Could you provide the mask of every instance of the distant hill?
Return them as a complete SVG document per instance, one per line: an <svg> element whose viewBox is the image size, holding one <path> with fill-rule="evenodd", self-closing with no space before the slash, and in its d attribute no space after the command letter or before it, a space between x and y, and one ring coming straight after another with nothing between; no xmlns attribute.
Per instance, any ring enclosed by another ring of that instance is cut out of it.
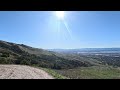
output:
<svg viewBox="0 0 120 90"><path fill-rule="evenodd" d="M55 52L42 49L34 48L26 45L20 44L18 44L10 42L2 41L1 39L0 44L0 64L19 64L28 65L32 65L40 67L50 68L55 69L66 69L80 67L84 66L85 67L92 66L92 64L91 63L87 61L73 60L71 58L67 58L63 55Z"/></svg>
<svg viewBox="0 0 120 90"><path fill-rule="evenodd" d="M53 51L61 53L120 53L120 48L82 48L80 49L48 49L49 51Z"/></svg>

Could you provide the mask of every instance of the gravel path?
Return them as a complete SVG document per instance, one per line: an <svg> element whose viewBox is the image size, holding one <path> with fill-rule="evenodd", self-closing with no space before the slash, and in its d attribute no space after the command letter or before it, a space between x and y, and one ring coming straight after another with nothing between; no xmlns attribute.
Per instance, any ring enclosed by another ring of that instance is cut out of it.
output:
<svg viewBox="0 0 120 90"><path fill-rule="evenodd" d="M29 66L19 65L0 65L0 79L55 79L46 72L40 69L34 68Z"/></svg>

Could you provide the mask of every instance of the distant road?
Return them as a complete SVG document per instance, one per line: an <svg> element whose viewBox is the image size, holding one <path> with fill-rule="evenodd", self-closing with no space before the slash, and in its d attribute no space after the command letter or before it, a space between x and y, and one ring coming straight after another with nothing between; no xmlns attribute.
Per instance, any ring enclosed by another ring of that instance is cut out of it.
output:
<svg viewBox="0 0 120 90"><path fill-rule="evenodd" d="M0 79L55 79L46 72L40 69L34 68L29 66L19 65L0 65Z"/></svg>

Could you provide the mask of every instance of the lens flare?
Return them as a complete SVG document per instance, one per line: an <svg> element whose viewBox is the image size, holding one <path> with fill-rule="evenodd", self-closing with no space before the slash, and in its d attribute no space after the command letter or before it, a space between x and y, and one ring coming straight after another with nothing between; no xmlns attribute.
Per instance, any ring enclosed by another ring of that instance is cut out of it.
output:
<svg viewBox="0 0 120 90"><path fill-rule="evenodd" d="M63 19L64 17L64 11L56 11L56 15L59 19Z"/></svg>

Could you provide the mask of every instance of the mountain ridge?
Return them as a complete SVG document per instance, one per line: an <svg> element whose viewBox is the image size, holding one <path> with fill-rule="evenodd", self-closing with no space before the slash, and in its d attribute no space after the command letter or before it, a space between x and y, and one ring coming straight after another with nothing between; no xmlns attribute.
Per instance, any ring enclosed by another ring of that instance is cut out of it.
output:
<svg viewBox="0 0 120 90"><path fill-rule="evenodd" d="M0 41L0 63L3 64L16 64L35 65L41 67L56 69L61 69L74 68L80 66L90 66L92 65L88 62L75 60L75 61L70 59L64 58L63 55L60 54L52 51L48 51L43 49L39 49L28 46L22 44L18 44L4 41Z"/></svg>

